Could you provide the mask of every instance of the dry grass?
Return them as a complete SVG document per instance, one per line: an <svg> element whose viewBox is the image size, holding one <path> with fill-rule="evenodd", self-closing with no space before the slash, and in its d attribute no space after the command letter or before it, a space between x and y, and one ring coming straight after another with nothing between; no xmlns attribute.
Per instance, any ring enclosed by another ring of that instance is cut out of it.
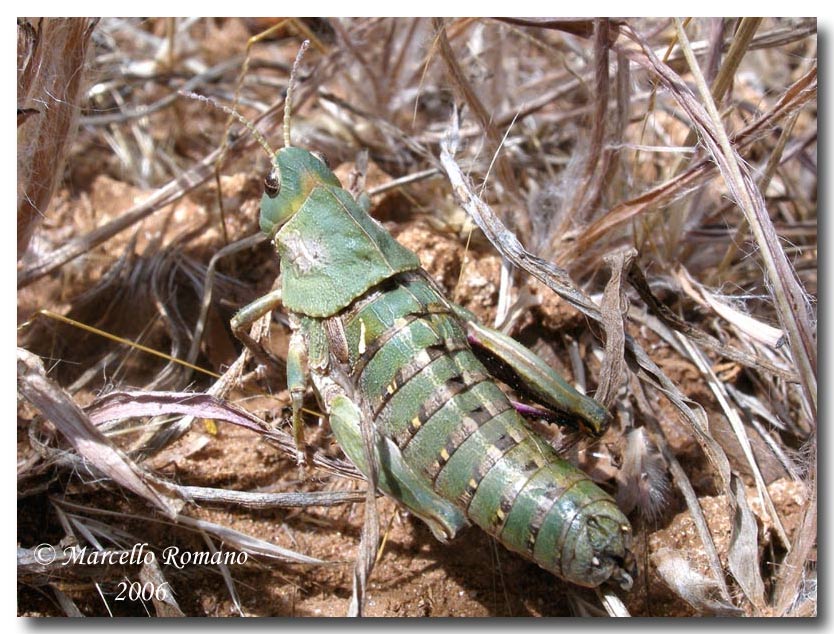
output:
<svg viewBox="0 0 834 634"><path fill-rule="evenodd" d="M484 571L422 542L417 524L384 523L385 547L365 590L367 614L573 614L806 616L816 614L817 37L814 19L444 20L31 20L18 24L18 380L19 614L268 614L345 614L351 593L350 567L321 564L355 559L365 498L356 473L309 414L308 440L316 471L299 475L292 465L293 442L281 426L286 380L280 364L265 377L239 350L226 324L236 308L270 289L279 270L273 252L257 236L257 206L268 159L252 135L221 111L181 96L191 90L243 112L274 147L278 146L290 66L304 37L313 42L299 69L293 121L294 144L322 152L352 191L368 190L373 211L458 301L520 339L610 408L616 422L599 444L567 443L566 453L614 493L636 527L642 576L623 603L563 585L539 570L502 552L488 576L495 591L480 590ZM179 570L154 564L131 568L38 563L33 547L41 543L122 550L144 543L248 552L258 563ZM126 578L170 584L175 593L128 607L112 602L114 585ZM43 309L167 354L164 360L43 315ZM266 355L286 355L286 317L277 315L260 326L272 335ZM430 552L428 568L412 568Z"/></svg>

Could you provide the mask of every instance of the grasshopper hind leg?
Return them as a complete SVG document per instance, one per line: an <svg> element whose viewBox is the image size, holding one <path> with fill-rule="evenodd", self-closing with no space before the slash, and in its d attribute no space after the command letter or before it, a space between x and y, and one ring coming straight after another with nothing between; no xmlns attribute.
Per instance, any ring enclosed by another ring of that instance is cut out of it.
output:
<svg viewBox="0 0 834 634"><path fill-rule="evenodd" d="M591 436L600 437L610 424L610 414L600 403L576 390L554 371L537 355L509 336L480 324L471 312L452 303L452 308L465 327L468 339L478 357L498 376L510 375L520 391L529 395L556 415L556 422L578 427Z"/></svg>
<svg viewBox="0 0 834 634"><path fill-rule="evenodd" d="M394 498L425 523L439 541L446 542L454 538L460 530L470 524L465 515L457 506L436 493L407 463L396 444L382 435L375 433L371 443L373 447L373 458L376 463L377 486L384 492ZM335 397L329 398L330 423L338 442L348 457L366 476L369 470L363 446L361 423L362 414L358 406L337 390ZM328 382L319 376L319 382Z"/></svg>

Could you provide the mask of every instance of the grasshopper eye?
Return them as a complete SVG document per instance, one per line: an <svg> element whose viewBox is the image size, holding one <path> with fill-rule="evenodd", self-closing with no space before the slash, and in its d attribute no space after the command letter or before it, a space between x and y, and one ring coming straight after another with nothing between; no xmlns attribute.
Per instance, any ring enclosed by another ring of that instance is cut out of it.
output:
<svg viewBox="0 0 834 634"><path fill-rule="evenodd" d="M266 195L270 198L274 198L278 196L281 187L280 172L277 166L271 169L264 180L264 188Z"/></svg>
<svg viewBox="0 0 834 634"><path fill-rule="evenodd" d="M325 156L321 153L317 151L311 151L310 154L311 154L317 159L323 163L328 169L330 169L330 165L328 161Z"/></svg>

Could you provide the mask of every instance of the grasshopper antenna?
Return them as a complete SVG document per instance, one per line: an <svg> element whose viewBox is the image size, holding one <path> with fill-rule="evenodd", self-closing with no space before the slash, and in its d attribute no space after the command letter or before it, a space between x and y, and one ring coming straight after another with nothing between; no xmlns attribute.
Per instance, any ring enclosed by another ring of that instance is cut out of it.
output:
<svg viewBox="0 0 834 634"><path fill-rule="evenodd" d="M275 153L264 137L255 127L252 123L241 114L233 109L217 102L212 98L193 92L181 90L179 94L185 97L200 101L225 112L234 117L244 125L252 134L256 141L266 150L271 160Z"/></svg>
<svg viewBox="0 0 834 634"><path fill-rule="evenodd" d="M291 147L291 140L290 127L292 104L292 100L296 79L297 70L303 56L310 44L310 40L304 40L301 45L291 70L284 107L284 119L283 123L284 131L284 147Z"/></svg>

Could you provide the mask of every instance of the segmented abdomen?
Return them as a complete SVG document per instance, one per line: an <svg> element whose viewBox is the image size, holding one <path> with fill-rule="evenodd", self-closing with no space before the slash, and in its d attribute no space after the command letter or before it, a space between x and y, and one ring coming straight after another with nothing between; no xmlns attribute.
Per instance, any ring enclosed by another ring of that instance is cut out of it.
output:
<svg viewBox="0 0 834 634"><path fill-rule="evenodd" d="M424 476L438 494L458 505L472 521L511 549L537 562L540 566L582 585L596 586L612 574L606 565L600 565L600 556L622 556L625 550L623 528L629 524L609 496L571 464L560 458L547 443L532 433L472 351L461 324L434 290L420 274L408 273L397 276L356 303L341 316L348 349L348 371L358 392L364 395L373 413L376 429L394 441L413 470Z"/></svg>

